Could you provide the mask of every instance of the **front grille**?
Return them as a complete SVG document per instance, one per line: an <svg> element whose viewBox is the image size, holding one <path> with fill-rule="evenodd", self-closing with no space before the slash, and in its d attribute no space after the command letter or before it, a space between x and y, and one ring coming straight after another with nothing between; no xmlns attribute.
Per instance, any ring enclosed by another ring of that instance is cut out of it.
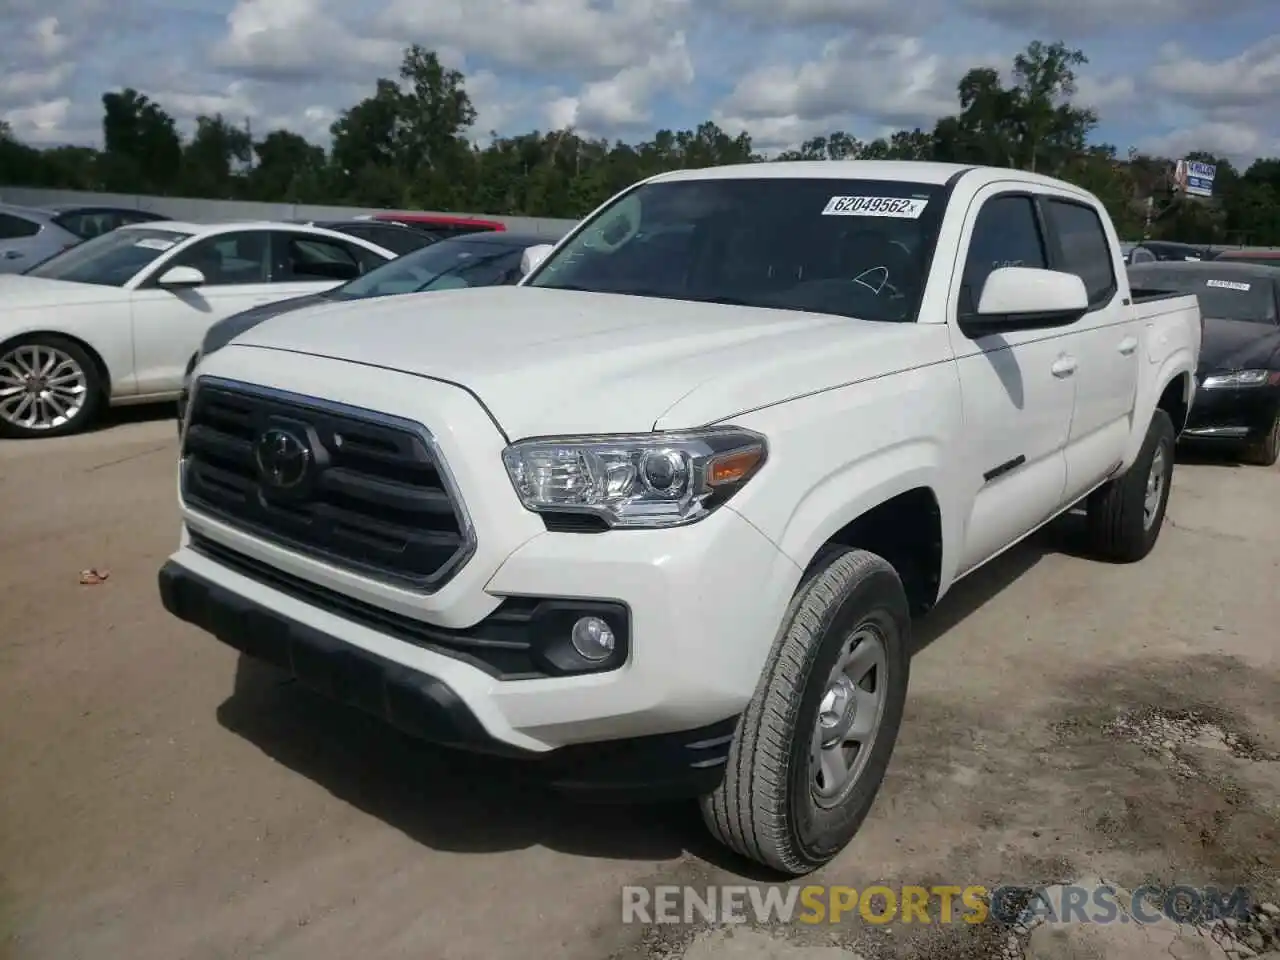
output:
<svg viewBox="0 0 1280 960"><path fill-rule="evenodd" d="M183 496L187 506L257 536L375 578L425 592L439 587L468 559L475 546L472 530L432 438L421 424L308 397L211 378L201 378L191 396L181 470ZM259 468L259 445L265 435L283 432L301 441L308 450L306 468L296 483L286 489L266 481Z"/></svg>

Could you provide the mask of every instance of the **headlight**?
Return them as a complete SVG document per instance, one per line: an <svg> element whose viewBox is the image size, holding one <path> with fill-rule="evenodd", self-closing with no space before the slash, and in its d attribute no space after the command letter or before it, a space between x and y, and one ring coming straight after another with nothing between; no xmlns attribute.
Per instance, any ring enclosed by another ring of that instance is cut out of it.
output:
<svg viewBox="0 0 1280 960"><path fill-rule="evenodd" d="M532 511L599 515L610 527L647 528L674 526L698 521L741 489L766 461L767 445L763 435L731 427L639 435L529 440L513 444L503 452L504 465L524 506Z"/></svg>
<svg viewBox="0 0 1280 960"><path fill-rule="evenodd" d="M1204 379L1202 387L1207 389L1229 387L1263 386L1269 383L1274 384L1280 383L1280 373L1276 373L1266 370L1243 370L1217 375L1209 376Z"/></svg>

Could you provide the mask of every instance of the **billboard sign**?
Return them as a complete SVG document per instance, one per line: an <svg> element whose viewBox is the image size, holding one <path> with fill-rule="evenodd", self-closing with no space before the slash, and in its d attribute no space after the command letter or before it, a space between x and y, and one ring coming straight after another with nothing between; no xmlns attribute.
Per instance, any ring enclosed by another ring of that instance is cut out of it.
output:
<svg viewBox="0 0 1280 960"><path fill-rule="evenodd" d="M1176 187L1178 191L1190 196L1209 197L1213 196L1213 184L1216 173L1216 165L1183 159L1178 161L1175 166L1174 177Z"/></svg>

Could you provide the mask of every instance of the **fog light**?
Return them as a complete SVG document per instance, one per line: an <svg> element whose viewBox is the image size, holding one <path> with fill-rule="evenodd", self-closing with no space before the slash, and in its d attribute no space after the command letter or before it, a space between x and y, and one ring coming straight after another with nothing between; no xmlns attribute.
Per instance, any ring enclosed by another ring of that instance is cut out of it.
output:
<svg viewBox="0 0 1280 960"><path fill-rule="evenodd" d="M573 625L570 640L576 652L586 660L597 662L605 659L614 651L616 640L613 631L603 619L592 616L579 618Z"/></svg>

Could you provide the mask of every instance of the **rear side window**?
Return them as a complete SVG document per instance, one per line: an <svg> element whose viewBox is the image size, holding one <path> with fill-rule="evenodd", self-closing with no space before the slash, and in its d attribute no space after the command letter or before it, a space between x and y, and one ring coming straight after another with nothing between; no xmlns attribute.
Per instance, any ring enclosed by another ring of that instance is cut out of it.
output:
<svg viewBox="0 0 1280 960"><path fill-rule="evenodd" d="M1087 289L1091 306L1097 307L1107 304L1118 291L1110 245L1100 217L1093 208L1085 205L1054 199L1046 199L1044 206L1047 220L1058 244L1059 261L1056 265L1063 271L1073 273L1081 278Z"/></svg>
<svg viewBox="0 0 1280 960"><path fill-rule="evenodd" d="M21 217L0 213L0 240L19 239L35 236L40 230L39 224Z"/></svg>
<svg viewBox="0 0 1280 960"><path fill-rule="evenodd" d="M974 227L965 266L961 291L960 310L962 315L975 313L987 276L995 269L1009 267L1047 268L1048 263L1032 198L1022 195L1009 195L992 198L983 204Z"/></svg>

